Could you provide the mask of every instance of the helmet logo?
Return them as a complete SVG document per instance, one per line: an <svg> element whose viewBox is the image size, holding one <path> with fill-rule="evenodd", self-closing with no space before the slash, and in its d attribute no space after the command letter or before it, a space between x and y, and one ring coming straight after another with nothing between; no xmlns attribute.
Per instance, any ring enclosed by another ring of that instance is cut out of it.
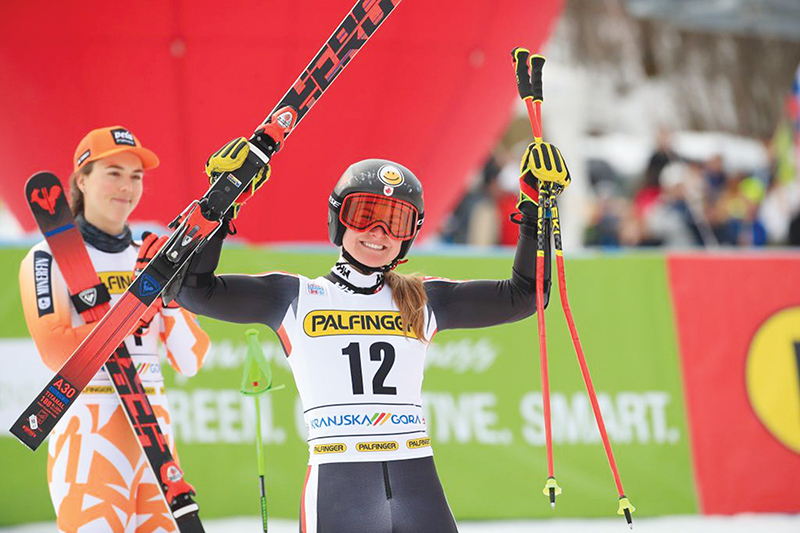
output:
<svg viewBox="0 0 800 533"><path fill-rule="evenodd" d="M389 186L384 186L383 191L383 193L387 196L392 196L394 191L394 188Z"/></svg>
<svg viewBox="0 0 800 533"><path fill-rule="evenodd" d="M404 177L400 169L393 165L383 165L378 172L379 179L385 184L390 187L396 187L400 185L404 182Z"/></svg>

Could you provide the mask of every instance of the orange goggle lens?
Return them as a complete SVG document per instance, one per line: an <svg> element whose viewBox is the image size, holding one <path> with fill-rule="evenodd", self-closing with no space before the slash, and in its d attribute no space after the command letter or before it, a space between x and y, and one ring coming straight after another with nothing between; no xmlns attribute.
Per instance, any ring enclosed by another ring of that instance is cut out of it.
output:
<svg viewBox="0 0 800 533"><path fill-rule="evenodd" d="M417 209L408 202L370 193L356 193L348 195L344 200L340 212L339 219L348 228L362 232L377 226L383 227L391 237L401 240L407 240L414 237L418 215Z"/></svg>

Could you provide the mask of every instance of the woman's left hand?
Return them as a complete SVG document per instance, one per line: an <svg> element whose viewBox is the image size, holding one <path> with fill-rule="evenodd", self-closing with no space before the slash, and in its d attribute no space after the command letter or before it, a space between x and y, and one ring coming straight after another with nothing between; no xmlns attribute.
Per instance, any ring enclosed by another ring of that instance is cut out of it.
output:
<svg viewBox="0 0 800 533"><path fill-rule="evenodd" d="M556 192L559 193L569 185L571 181L571 177L563 157L559 149L554 144L544 142L542 143L531 143L527 148L522 160L521 171L521 179L528 174L545 183L548 183L556 187Z"/></svg>

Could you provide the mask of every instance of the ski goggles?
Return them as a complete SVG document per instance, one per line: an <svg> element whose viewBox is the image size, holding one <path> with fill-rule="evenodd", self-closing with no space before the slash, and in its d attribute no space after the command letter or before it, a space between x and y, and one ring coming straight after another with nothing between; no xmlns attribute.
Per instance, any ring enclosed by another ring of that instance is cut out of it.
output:
<svg viewBox="0 0 800 533"><path fill-rule="evenodd" d="M417 209L409 202L372 193L354 193L345 197L339 215L339 221L347 227L356 231L363 232L380 225L390 236L400 240L409 240L415 236L417 223L419 216Z"/></svg>

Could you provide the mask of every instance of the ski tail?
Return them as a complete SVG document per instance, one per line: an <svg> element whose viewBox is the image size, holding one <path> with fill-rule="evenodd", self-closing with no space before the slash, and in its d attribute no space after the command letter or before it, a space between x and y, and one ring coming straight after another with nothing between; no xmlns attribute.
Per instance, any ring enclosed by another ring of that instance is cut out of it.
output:
<svg viewBox="0 0 800 533"><path fill-rule="evenodd" d="M34 452L38 448L81 391L58 372L40 394L22 414L12 426L9 431Z"/></svg>

